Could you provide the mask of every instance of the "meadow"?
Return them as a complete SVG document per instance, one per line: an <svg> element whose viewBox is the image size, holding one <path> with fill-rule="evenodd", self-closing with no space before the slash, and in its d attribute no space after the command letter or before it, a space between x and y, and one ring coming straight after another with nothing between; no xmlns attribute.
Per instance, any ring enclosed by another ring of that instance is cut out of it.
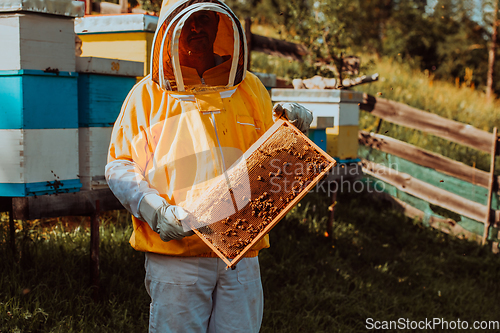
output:
<svg viewBox="0 0 500 333"><path fill-rule="evenodd" d="M378 321L404 320L415 321L437 318L449 321L496 321L500 310L497 296L500 288L497 282L500 271L497 256L475 243L450 237L407 218L388 204L365 193L355 194L343 193L338 196L332 237L324 236L330 201L326 193L310 193L270 232L272 247L262 251L259 256L265 297L265 308L262 332L364 332L370 319ZM128 214L122 211L102 213L100 230L101 274L99 300L93 301L89 278L89 231L87 218L63 218L55 220L17 221L17 250L12 254L7 237L7 216L2 214L0 253L0 332L147 332L149 299L144 287L143 253L135 252L127 243L132 229Z"/></svg>
<svg viewBox="0 0 500 333"><path fill-rule="evenodd" d="M259 254L265 298L264 318L261 332L366 332L368 324L377 321L397 321L409 324L436 318L449 323L466 322L470 329L476 320L492 325L499 324L500 306L498 302L500 267L497 256L476 243L451 237L406 217L389 203L366 192L354 193L345 191L338 194L332 235L325 235L331 200L328 193L311 192L270 232L271 246ZM16 221L16 247L13 252L9 242L8 214L0 214L0 332L147 332L149 298L144 287L144 255L133 250L128 243L131 231L130 215L124 211L114 211L101 214L100 240L100 292L98 301L93 300L89 272L90 258L89 247L90 235L88 218L80 217L27 221ZM375 63L368 73L380 72L380 81L355 88L373 95L395 100L491 131L492 127L500 122L498 101L484 103L484 94L470 87L435 81L428 73L415 72L405 65L384 61ZM450 144L442 143L436 138L383 123L381 132L461 160L479 168L488 168L487 157ZM376 119L362 112L360 127L364 129L376 125ZM418 332L446 332L451 330L442 325ZM408 327L400 328L392 332L417 331ZM275 64L262 60L262 64L280 68Z"/></svg>

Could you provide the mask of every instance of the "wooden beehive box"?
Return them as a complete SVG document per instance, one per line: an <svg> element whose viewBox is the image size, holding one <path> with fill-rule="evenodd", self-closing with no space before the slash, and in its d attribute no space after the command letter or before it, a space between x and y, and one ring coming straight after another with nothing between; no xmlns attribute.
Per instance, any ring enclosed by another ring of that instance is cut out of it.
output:
<svg viewBox="0 0 500 333"><path fill-rule="evenodd" d="M107 154L113 125L120 112L122 104L129 92L136 82L136 78L143 75L143 63L122 60L88 57L77 58L78 86L79 142L79 173L83 190L93 190L108 187L103 174L107 160Z"/></svg>
<svg viewBox="0 0 500 333"><path fill-rule="evenodd" d="M78 135L79 137L79 174L82 185L82 190L94 190L108 187L104 175L109 145L112 131L112 127L80 127Z"/></svg>
<svg viewBox="0 0 500 333"><path fill-rule="evenodd" d="M194 229L195 233L230 267L234 267L250 248L264 237L309 190L336 164L335 160L319 148L314 143L287 121L277 120L273 126L256 142L246 151L242 159L237 162L200 198L185 209L191 213L191 217L183 221L185 229Z"/></svg>
<svg viewBox="0 0 500 333"><path fill-rule="evenodd" d="M322 149L341 163L357 160L358 142L359 118L359 105L362 101L362 92L357 92L344 90L312 89L275 89L272 89L272 100L275 102L297 102L309 109L313 112L314 118L308 133L309 137Z"/></svg>
<svg viewBox="0 0 500 333"><path fill-rule="evenodd" d="M15 70L11 71L0 71L0 129L41 129L64 128L78 128L78 122L77 74L73 72L64 72L54 73L37 70Z"/></svg>
<svg viewBox="0 0 500 333"><path fill-rule="evenodd" d="M0 143L0 157L0 196L14 197L78 191L81 186L78 176L78 126L77 75L73 72L47 73L36 70L18 70L14 71L0 71Z"/></svg>
<svg viewBox="0 0 500 333"><path fill-rule="evenodd" d="M119 14L115 15L104 15L88 16L75 19L75 31L82 41L82 57L98 57L143 62L143 71L142 76L148 75L149 71L151 48L158 19L158 17L141 14Z"/></svg>
<svg viewBox="0 0 500 333"><path fill-rule="evenodd" d="M0 39L2 43L0 50L0 70L19 70L24 69L47 70L66 72L75 72L75 43L74 16L84 15L81 7L75 7L72 1L18 1L14 0L0 4Z"/></svg>
<svg viewBox="0 0 500 333"><path fill-rule="evenodd" d="M77 57L78 86L78 115L80 127L105 127L112 126L119 114L122 105L131 88L135 85L137 77L143 75L143 62L138 62L90 57Z"/></svg>
<svg viewBox="0 0 500 333"><path fill-rule="evenodd" d="M78 175L78 128L69 128L67 129L0 129L0 157L0 196L7 197L19 197L48 194L74 192L79 190L81 185Z"/></svg>
<svg viewBox="0 0 500 333"><path fill-rule="evenodd" d="M0 2L0 116L0 196L9 197L17 197L78 191L81 185L78 175L78 120L77 75L75 71L75 48L74 17L83 15L84 4L73 1L54 0L50 1L20 0L12 0Z"/></svg>

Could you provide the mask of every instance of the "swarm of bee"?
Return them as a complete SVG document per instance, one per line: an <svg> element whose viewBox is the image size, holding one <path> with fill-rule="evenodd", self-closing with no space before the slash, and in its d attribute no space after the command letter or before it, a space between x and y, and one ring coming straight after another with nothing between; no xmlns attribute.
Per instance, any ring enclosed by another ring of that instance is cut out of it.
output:
<svg viewBox="0 0 500 333"><path fill-rule="evenodd" d="M323 170L329 166L328 160L307 143L299 146L284 148L261 148L257 151L256 162L248 170L251 187L251 198L242 197L243 202L248 202L245 207L229 217L210 225L210 229L217 232L203 234L218 250L229 258L233 258L249 248L265 235L275 223L281 212L286 209L289 205ZM273 182L280 182L291 186L282 188L278 192L269 185ZM279 165L271 163L272 159L281 161ZM227 196L224 200L228 200Z"/></svg>

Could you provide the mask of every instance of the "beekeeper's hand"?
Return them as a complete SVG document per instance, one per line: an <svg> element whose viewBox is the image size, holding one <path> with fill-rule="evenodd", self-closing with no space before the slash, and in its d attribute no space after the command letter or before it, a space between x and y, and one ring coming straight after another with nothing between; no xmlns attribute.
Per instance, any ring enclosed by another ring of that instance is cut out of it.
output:
<svg viewBox="0 0 500 333"><path fill-rule="evenodd" d="M276 103L273 108L273 113L276 118L285 118L297 127L300 131L305 132L308 130L313 119L312 112L301 105L297 103Z"/></svg>
<svg viewBox="0 0 500 333"><path fill-rule="evenodd" d="M158 233L163 241L167 242L174 239L178 240L194 234L193 230L184 231L180 221L188 217L188 213L182 208L178 206L170 205L160 196L156 194L147 194L141 201L139 207L139 211L144 221L148 223L152 230Z"/></svg>

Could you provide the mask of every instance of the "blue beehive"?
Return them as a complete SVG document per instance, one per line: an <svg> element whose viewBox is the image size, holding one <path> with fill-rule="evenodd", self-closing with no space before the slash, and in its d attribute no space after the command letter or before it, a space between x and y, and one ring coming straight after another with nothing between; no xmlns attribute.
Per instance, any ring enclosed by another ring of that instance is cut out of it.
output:
<svg viewBox="0 0 500 333"><path fill-rule="evenodd" d="M125 77L105 75L85 74L80 73L78 80L78 122L80 127L109 127L113 125L120 111L122 105L128 93L136 82L136 77Z"/></svg>
<svg viewBox="0 0 500 333"><path fill-rule="evenodd" d="M79 127L111 127L119 114L122 105L128 93L137 81L137 77L143 76L143 62L137 62L113 59L89 57L78 57L76 61L76 67L79 75L78 80L78 109Z"/></svg>
<svg viewBox="0 0 500 333"><path fill-rule="evenodd" d="M0 196L9 197L17 197L72 192L77 191L82 187L78 176L78 75L75 70L75 37L73 20L75 16L83 16L83 4L74 1L50 0L35 2L15 1L0 5L0 34L2 42L0 49L0 143Z"/></svg>
<svg viewBox="0 0 500 333"><path fill-rule="evenodd" d="M0 71L0 129L31 129L64 128L78 128L78 120L77 73L72 72L47 73L40 70L15 70L13 71Z"/></svg>

